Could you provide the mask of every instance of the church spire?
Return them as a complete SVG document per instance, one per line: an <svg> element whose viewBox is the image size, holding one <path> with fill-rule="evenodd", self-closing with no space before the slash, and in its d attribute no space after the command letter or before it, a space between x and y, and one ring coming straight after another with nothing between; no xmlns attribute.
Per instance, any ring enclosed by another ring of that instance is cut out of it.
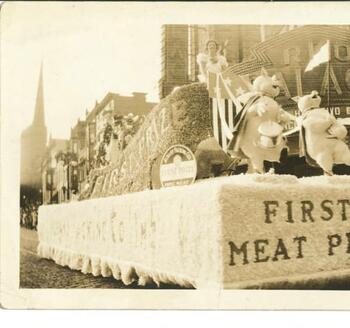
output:
<svg viewBox="0 0 350 328"><path fill-rule="evenodd" d="M45 126L45 122L44 103L43 82L43 63L41 63L39 79L37 93L36 100L34 117L33 122L32 124L38 126Z"/></svg>

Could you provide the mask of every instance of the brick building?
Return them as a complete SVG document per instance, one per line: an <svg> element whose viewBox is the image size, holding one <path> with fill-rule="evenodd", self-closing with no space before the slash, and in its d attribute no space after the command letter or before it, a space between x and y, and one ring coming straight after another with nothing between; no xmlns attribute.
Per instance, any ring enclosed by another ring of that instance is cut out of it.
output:
<svg viewBox="0 0 350 328"><path fill-rule="evenodd" d="M95 106L90 112L86 112L85 126L86 146L86 154L87 168L86 173L88 173L92 167L92 164L97 153L99 145L103 138L104 129L109 120L110 120L116 115L127 115L132 112L135 115L147 115L156 104L157 103L147 102L145 93L137 92L133 92L131 96L124 96L114 93L109 92L102 100L101 102L96 102Z"/></svg>
<svg viewBox="0 0 350 328"><path fill-rule="evenodd" d="M188 73L189 59L188 55L189 51L189 29L188 25L163 25L162 28L161 65L161 78L159 82L159 93L160 99L171 93L174 87L183 85L188 83Z"/></svg>

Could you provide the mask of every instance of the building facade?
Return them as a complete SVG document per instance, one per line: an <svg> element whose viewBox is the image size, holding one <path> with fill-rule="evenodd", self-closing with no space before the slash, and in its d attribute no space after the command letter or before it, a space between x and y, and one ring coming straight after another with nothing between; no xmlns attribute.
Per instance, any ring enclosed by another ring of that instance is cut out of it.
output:
<svg viewBox="0 0 350 328"><path fill-rule="evenodd" d="M55 203L60 203L76 199L86 186L89 178L89 172L96 167L96 160L100 147L104 140L107 125L113 126L116 117L121 117L126 118L132 115L132 117L147 115L157 103L147 102L145 93L135 92L130 96L123 96L113 93L109 93L103 98L101 102L96 102L94 107L90 112L86 111L86 115L85 120L78 120L75 125L71 128L69 140L50 138L47 146L41 169L41 176L44 204Z"/></svg>
<svg viewBox="0 0 350 328"><path fill-rule="evenodd" d="M68 199L68 185L66 163L66 154L68 150L69 142L65 139L54 139L50 138L47 146L44 158L42 162L41 170L42 174L41 176L42 186L43 204L59 203L64 201Z"/></svg>
<svg viewBox="0 0 350 328"><path fill-rule="evenodd" d="M69 172L69 184L73 193L77 193L84 188L84 184L87 176L87 164L86 166L87 158L87 150L86 126L86 122L79 119L76 124L72 129L71 127L71 133L68 146L70 155L70 161L66 164L69 165L69 169L67 168Z"/></svg>
<svg viewBox="0 0 350 328"><path fill-rule="evenodd" d="M259 43L295 27L290 27L282 25L265 26L259 25L162 25L161 66L161 78L159 82L159 94L160 100L172 92L175 87L199 81L198 80L199 68L196 61L198 53L204 51L208 40L213 39L217 41L221 47L223 52L227 59L229 65L239 63L251 56L251 49Z"/></svg>
<svg viewBox="0 0 350 328"><path fill-rule="evenodd" d="M147 115L157 103L149 102L146 101L146 94L139 92L133 92L131 96L124 96L114 93L109 93L103 98L101 102L97 102L92 110L86 113L85 124L86 166L86 175L96 165L95 161L101 144L103 142L105 127L106 129L107 124L113 125L113 123L115 116L126 116L131 113L134 115L140 116Z"/></svg>
<svg viewBox="0 0 350 328"><path fill-rule="evenodd" d="M188 33L189 29L188 25L162 25L161 46L161 78L159 82L159 93L160 99L171 93L174 87L184 85L189 83L188 76L188 72L189 60L188 56L189 50L189 35Z"/></svg>

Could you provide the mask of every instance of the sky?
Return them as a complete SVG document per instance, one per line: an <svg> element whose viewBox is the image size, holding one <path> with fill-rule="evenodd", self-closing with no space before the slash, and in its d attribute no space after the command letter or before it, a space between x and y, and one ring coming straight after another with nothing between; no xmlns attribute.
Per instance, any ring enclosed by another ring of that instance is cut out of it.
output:
<svg viewBox="0 0 350 328"><path fill-rule="evenodd" d="M138 9L131 11L129 7L121 4L117 6L102 4L87 5L68 3L21 3L6 7L1 24L2 31L1 42L2 68L5 77L3 83L2 102L4 109L18 112L15 124L20 131L31 124L34 114L35 100L41 62L43 62L44 96L46 121L49 133L55 138L68 138L71 128L79 118L85 119L85 109L92 110L96 100L100 102L109 91L128 96L134 91L147 93L147 100L158 102L158 83L160 73L161 23L146 15L144 10Z"/></svg>

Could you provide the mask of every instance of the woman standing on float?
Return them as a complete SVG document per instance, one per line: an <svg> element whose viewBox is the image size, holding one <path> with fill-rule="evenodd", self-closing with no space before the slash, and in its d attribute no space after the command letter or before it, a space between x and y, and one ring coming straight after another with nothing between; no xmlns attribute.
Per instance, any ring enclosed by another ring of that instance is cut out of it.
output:
<svg viewBox="0 0 350 328"><path fill-rule="evenodd" d="M197 75L200 82L207 82L207 76L208 72L215 73L219 73L229 66L226 59L224 56L220 55L220 51L218 43L214 40L209 40L206 44L206 53L199 53L197 57L197 62L199 66L201 74Z"/></svg>

